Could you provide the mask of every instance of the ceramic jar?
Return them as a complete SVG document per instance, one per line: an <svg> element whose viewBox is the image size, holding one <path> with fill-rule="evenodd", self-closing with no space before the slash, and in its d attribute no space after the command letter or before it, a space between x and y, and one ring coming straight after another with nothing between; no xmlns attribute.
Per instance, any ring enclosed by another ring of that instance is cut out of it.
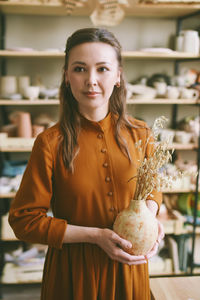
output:
<svg viewBox="0 0 200 300"><path fill-rule="evenodd" d="M155 217L146 205L146 200L131 200L129 207L120 212L117 216L113 226L114 231L120 236L125 239L132 243L132 248L129 250L125 249L123 250L133 255L146 255L153 247L155 243L158 236L158 223Z"/></svg>
<svg viewBox="0 0 200 300"><path fill-rule="evenodd" d="M200 42L198 34L198 31L190 30L185 30L183 33L184 38L183 39L183 43L182 48L183 46L183 52L191 53L197 55L199 54L200 48Z"/></svg>
<svg viewBox="0 0 200 300"><path fill-rule="evenodd" d="M30 86L30 77L28 76L22 76L18 77L18 90L20 94L24 96L24 92L27 87Z"/></svg>
<svg viewBox="0 0 200 300"><path fill-rule="evenodd" d="M31 118L30 113L26 112L18 112L17 117L16 124L17 122L17 133L18 137L31 138L32 136L32 129Z"/></svg>
<svg viewBox="0 0 200 300"><path fill-rule="evenodd" d="M0 79L0 93L2 96L6 96L10 95L18 93L17 92L17 78L14 76L1 76Z"/></svg>

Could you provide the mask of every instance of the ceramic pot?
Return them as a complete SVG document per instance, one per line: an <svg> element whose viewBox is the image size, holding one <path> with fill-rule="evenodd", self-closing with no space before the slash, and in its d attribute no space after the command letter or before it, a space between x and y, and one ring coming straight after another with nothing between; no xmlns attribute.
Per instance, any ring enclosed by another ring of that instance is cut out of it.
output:
<svg viewBox="0 0 200 300"><path fill-rule="evenodd" d="M18 112L18 116L17 123L18 128L17 132L18 137L31 138L32 136L32 129L31 118L30 113L26 112Z"/></svg>
<svg viewBox="0 0 200 300"><path fill-rule="evenodd" d="M24 95L24 92L27 87L30 86L30 77L28 76L20 76L18 79L18 90L21 95Z"/></svg>
<svg viewBox="0 0 200 300"><path fill-rule="evenodd" d="M183 52L191 53L197 55L199 54L200 47L200 43L198 33L198 31L190 30L186 30L184 31L183 32L184 36L183 43Z"/></svg>
<svg viewBox="0 0 200 300"><path fill-rule="evenodd" d="M14 76L2 76L0 80L0 93L3 97L4 96L15 94L17 93L17 78Z"/></svg>
<svg viewBox="0 0 200 300"><path fill-rule="evenodd" d="M146 205L146 200L131 200L128 208L125 209L118 214L114 223L113 228L116 233L123 238L131 242L133 247L127 251L127 249L123 250L127 252L132 255L146 255L153 247L155 243L158 236L158 224L156 219L149 209Z"/></svg>

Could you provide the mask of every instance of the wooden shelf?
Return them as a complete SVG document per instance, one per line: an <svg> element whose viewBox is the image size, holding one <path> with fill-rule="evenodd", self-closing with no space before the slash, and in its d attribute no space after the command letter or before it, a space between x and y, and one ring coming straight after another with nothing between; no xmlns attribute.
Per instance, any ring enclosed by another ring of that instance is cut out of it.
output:
<svg viewBox="0 0 200 300"><path fill-rule="evenodd" d="M13 137L9 138L5 138L5 142L3 139L0 146L0 151L3 152L31 152L32 150L33 145L35 140L35 138L24 138L16 137Z"/></svg>
<svg viewBox="0 0 200 300"><path fill-rule="evenodd" d="M26 58L46 58L56 58L54 57L60 58L64 58L64 52L54 51L41 51L35 50L25 51L7 50L0 50L0 57L10 57L17 58L21 57Z"/></svg>
<svg viewBox="0 0 200 300"><path fill-rule="evenodd" d="M166 104L174 104L187 105L200 104L200 100L186 99L170 99L160 98L156 98L154 99L128 99L127 102L128 105L139 104L157 104L161 105Z"/></svg>
<svg viewBox="0 0 200 300"><path fill-rule="evenodd" d="M152 4L154 3L146 4L134 4L134 0L129 0L130 6L126 8L124 5L125 14L128 16L142 17L171 18L175 18L193 13L200 10L200 4L189 3L164 4L166 3ZM0 12L7 14L16 14L37 15L66 16L67 12L62 4L57 3L48 3L44 4L38 1L33 2L32 0L30 4L27 0L27 2L5 1L0 1ZM95 8L95 1L91 0L88 0L83 7L79 7L74 11L73 16L89 16Z"/></svg>
<svg viewBox="0 0 200 300"><path fill-rule="evenodd" d="M193 143L185 144L178 143L174 143L170 145L169 145L168 149L184 150L193 150L198 149L198 145L197 145Z"/></svg>
<svg viewBox="0 0 200 300"><path fill-rule="evenodd" d="M123 51L122 53L122 57L125 59L140 59L140 57L143 61L145 59L152 60L150 59L156 60L154 59L171 60L175 60L200 59L200 55L196 55L184 52L177 52L175 51L171 53L161 53L157 52L157 53L142 51Z"/></svg>
<svg viewBox="0 0 200 300"><path fill-rule="evenodd" d="M0 192L0 199L5 198L14 198L16 194L15 192L9 192L11 193L1 194Z"/></svg>
<svg viewBox="0 0 200 300"><path fill-rule="evenodd" d="M32 147L16 147L18 146L12 147L1 146L0 148L0 152L23 152L21 153L26 152L30 152L32 151Z"/></svg>
<svg viewBox="0 0 200 300"><path fill-rule="evenodd" d="M140 104L165 104L174 104L187 105L200 104L200 100L195 100L189 99L191 100L185 99L160 99L156 98L156 99L147 100L147 99L136 100L132 99L127 100L127 104L129 105ZM0 99L0 106L7 105L5 106L20 105L59 105L59 100L57 99L52 99L44 100L46 99L27 100L10 100Z"/></svg>
<svg viewBox="0 0 200 300"><path fill-rule="evenodd" d="M200 61L200 55L196 55L188 53L182 52L163 53L156 53L141 51L122 51L122 55L123 59L140 59L145 60L143 59L152 60L158 59L161 60L188 60L199 59ZM36 50L25 51L9 50L0 50L0 57L17 58L21 57L22 58L64 58L65 55L64 52L54 51L55 50L50 51L40 50L42 51Z"/></svg>
<svg viewBox="0 0 200 300"><path fill-rule="evenodd" d="M30 106L35 105L59 105L59 100L57 99L47 100L43 99L45 100L40 99L32 100L8 100L0 99L0 106L7 105L5 106L20 105L18 106L25 105L32 105Z"/></svg>
<svg viewBox="0 0 200 300"><path fill-rule="evenodd" d="M187 193L194 192L194 190L189 189L185 189L177 190L179 189L176 190L173 189L169 190L163 190L162 193L169 193L173 194L174 192L174 194L179 193Z"/></svg>

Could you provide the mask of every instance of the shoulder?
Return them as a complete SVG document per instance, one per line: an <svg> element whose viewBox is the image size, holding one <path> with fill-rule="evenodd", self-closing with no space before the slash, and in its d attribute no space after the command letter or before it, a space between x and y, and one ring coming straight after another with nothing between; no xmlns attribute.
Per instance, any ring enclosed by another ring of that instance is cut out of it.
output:
<svg viewBox="0 0 200 300"><path fill-rule="evenodd" d="M35 143L39 145L46 146L44 145L48 146L47 145L51 148L53 148L58 145L61 134L60 126L59 123L56 123L55 125L45 130L37 136Z"/></svg>
<svg viewBox="0 0 200 300"><path fill-rule="evenodd" d="M133 130L142 129L148 130L149 128L149 127L145 121L136 119L136 118L131 117L133 116L127 116L127 118L131 125L133 129Z"/></svg>

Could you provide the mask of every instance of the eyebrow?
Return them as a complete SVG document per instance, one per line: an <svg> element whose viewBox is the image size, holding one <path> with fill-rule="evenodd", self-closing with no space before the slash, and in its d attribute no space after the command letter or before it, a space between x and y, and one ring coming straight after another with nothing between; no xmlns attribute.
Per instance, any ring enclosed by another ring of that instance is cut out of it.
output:
<svg viewBox="0 0 200 300"><path fill-rule="evenodd" d="M84 66L87 64L81 61L76 61L72 63L72 65L77 64L84 65ZM96 63L96 65L108 64L112 64L109 62L105 62L104 61Z"/></svg>

